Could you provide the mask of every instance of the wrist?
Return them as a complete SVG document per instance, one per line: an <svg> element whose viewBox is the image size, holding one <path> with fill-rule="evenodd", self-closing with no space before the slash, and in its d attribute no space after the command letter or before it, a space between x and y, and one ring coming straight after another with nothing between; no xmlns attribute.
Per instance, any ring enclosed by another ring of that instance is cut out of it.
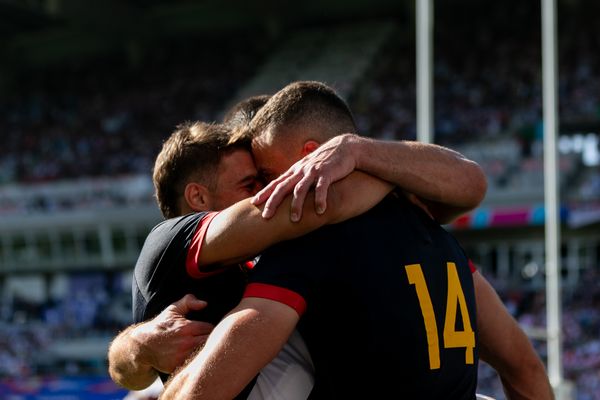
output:
<svg viewBox="0 0 600 400"><path fill-rule="evenodd" d="M150 339L148 336L147 329L144 323L133 328L130 333L130 339L131 337L129 352L130 357L133 363L141 367L153 368L153 364L151 351L149 351L147 344Z"/></svg>
<svg viewBox="0 0 600 400"><path fill-rule="evenodd" d="M365 149L368 144L368 140L364 137L354 134L349 133L343 135L343 142L347 145L350 155L354 161L354 170L359 170L364 163Z"/></svg>

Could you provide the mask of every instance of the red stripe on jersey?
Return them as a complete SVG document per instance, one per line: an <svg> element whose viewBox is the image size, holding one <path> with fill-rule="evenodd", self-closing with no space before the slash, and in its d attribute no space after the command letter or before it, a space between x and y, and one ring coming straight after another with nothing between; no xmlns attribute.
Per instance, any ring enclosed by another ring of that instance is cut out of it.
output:
<svg viewBox="0 0 600 400"><path fill-rule="evenodd" d="M287 305L295 310L301 317L307 308L306 302L302 296L291 290L277 286L259 283L251 283L248 284L244 293L243 297L255 297L273 300Z"/></svg>
<svg viewBox="0 0 600 400"><path fill-rule="evenodd" d="M187 253L186 262L186 268L188 275L194 278L199 279L214 275L219 273L228 267L226 267L211 271L204 272L200 270L199 261L205 235L209 225L214 218L219 212L210 212L200 220Z"/></svg>
<svg viewBox="0 0 600 400"><path fill-rule="evenodd" d="M468 258L468 264L472 274L473 273L477 270L477 269L475 265L470 258L469 260Z"/></svg>

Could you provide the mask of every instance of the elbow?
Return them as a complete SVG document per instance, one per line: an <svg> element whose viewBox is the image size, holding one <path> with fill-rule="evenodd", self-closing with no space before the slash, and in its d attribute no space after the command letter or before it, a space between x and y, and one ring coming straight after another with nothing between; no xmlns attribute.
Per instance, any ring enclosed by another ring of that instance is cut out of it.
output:
<svg viewBox="0 0 600 400"><path fill-rule="evenodd" d="M118 385L129 390L141 390L145 388L139 386L141 385L137 385L133 382L127 382L126 376L123 372L116 368L110 363L108 369L109 375L113 381Z"/></svg>
<svg viewBox="0 0 600 400"><path fill-rule="evenodd" d="M123 368L120 368L119 363L115 361L116 357L116 352L117 351L113 350L114 341L109 348L108 357L108 372L110 377L114 382L120 386L130 390L136 390L129 387L128 383L125 378Z"/></svg>
<svg viewBox="0 0 600 400"><path fill-rule="evenodd" d="M158 377L158 373L151 367L140 364L133 364L127 359L127 355L117 346L112 343L108 353L108 372L111 379L118 385L126 389L136 391L145 389L153 383Z"/></svg>
<svg viewBox="0 0 600 400"><path fill-rule="evenodd" d="M109 363L108 373L112 380L118 385L128 390L135 391L146 389L150 384L150 383L144 381L128 379L128 375L126 371L121 368L118 368Z"/></svg>
<svg viewBox="0 0 600 400"><path fill-rule="evenodd" d="M473 209L480 205L486 195L488 187L487 178L482 168L479 164L472 162L469 173L464 175L469 178L467 182L468 186L468 190L465 192L468 193L465 206L471 209Z"/></svg>
<svg viewBox="0 0 600 400"><path fill-rule="evenodd" d="M121 376L118 371L115 370L113 366L109 364L108 372L110 377L113 381L114 382L120 386L125 387L122 382L122 380Z"/></svg>
<svg viewBox="0 0 600 400"><path fill-rule="evenodd" d="M477 180L478 184L476 192L478 195L478 204L479 204L483 201L485 197L487 192L488 186L487 178L481 166L477 165L476 182Z"/></svg>
<svg viewBox="0 0 600 400"><path fill-rule="evenodd" d="M346 207L351 204L350 199L345 199L341 192L337 190L335 185L330 185L327 196L327 202L325 214L321 215L323 225L328 224L333 224L338 223L342 221L347 218L350 211Z"/></svg>

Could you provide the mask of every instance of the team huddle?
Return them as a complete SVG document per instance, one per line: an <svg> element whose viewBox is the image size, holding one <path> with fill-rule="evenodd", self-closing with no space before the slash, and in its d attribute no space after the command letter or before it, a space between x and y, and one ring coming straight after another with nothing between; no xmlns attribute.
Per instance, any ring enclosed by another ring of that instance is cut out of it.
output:
<svg viewBox="0 0 600 400"><path fill-rule="evenodd" d="M359 135L350 109L331 87L316 81L293 82L274 94L248 98L230 109L221 122L189 122L179 125L163 145L152 170L156 199L165 219L149 233L133 272L133 324L114 339L109 350L109 372L116 383L133 390L143 389L160 377L165 385L160 399L348 399L353 398L476 399L478 361L486 361L498 372L508 399L553 399L545 368L529 341L455 238L441 226L478 206L486 194L486 179L479 165L448 148L410 141L382 141Z"/></svg>

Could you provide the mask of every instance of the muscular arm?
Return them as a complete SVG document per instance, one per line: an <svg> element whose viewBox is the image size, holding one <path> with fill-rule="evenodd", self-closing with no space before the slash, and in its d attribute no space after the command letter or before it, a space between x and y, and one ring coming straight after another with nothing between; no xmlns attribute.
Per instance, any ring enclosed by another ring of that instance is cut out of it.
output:
<svg viewBox="0 0 600 400"><path fill-rule="evenodd" d="M261 209L251 204L250 199L241 201L219 213L211 222L206 233L199 261L200 265L219 263L228 264L249 259L275 243L300 236L329 223L336 223L363 213L383 199L394 187L389 183L360 172L355 172L333 185L328 200L328 208L324 214L315 214L312 200L305 203L304 218L297 222L292 222L289 217L289 207L292 196L288 196L272 218L268 220L261 217Z"/></svg>
<svg viewBox="0 0 600 400"><path fill-rule="evenodd" d="M344 134L329 140L303 159L294 164L290 169L255 196L254 203L259 204L266 201L264 217L269 218L285 196L293 191L292 212L300 212L309 189L314 185L317 206L324 207L329 185L354 170L359 170L388 181L410 193L415 195L428 206L431 213L438 222L445 223L449 222L461 214L474 208L481 202L487 189L487 183L482 168L476 163L467 159L457 152L442 146L411 141L389 141L377 140L352 134Z"/></svg>
<svg viewBox="0 0 600 400"><path fill-rule="evenodd" d="M356 147L357 169L389 181L420 198L428 206L429 210L437 221L444 223L449 222L461 214L477 207L484 197L487 189L487 184L485 176L480 166L474 162L465 158L459 153L448 148L436 145L412 141L404 141L388 142L361 137Z"/></svg>
<svg viewBox="0 0 600 400"><path fill-rule="evenodd" d="M205 307L206 303L197 299L192 295L187 295L168 307L155 318L147 322L130 326L119 334L111 343L108 354L109 368L109 373L114 382L130 390L140 390L146 388L156 380L159 371L167 373L172 373L176 367L180 366L198 346L205 342L213 327L208 323L186 319L184 315L193 310L199 310Z"/></svg>
<svg viewBox="0 0 600 400"><path fill-rule="evenodd" d="M539 358L529 340L512 316L508 312L492 287L479 272L475 272L473 276L475 288L477 305L477 316L480 346L480 357L497 371L501 379L504 390L509 400L548 400L555 399L543 364Z"/></svg>
<svg viewBox="0 0 600 400"><path fill-rule="evenodd" d="M239 202L219 213L212 221L207 230L199 260L200 266L217 263L226 265L251 258L274 243L299 236L328 223L335 223L362 213L376 204L392 190L392 185L357 171L333 186L329 209L324 215L317 215L312 205L308 206L304 218L298 223L290 222L287 210L282 209L269 221L261 217L261 210L250 203L250 199ZM191 300L188 296L171 306L152 321L126 329L114 339L109 350L109 371L112 378L116 383L133 390L145 388L157 378L157 370L168 373L181 364L204 339L195 332L209 324L184 318L190 307L196 307L197 299Z"/></svg>
<svg viewBox="0 0 600 400"><path fill-rule="evenodd" d="M214 400L234 398L270 360L274 358L290 336L299 318L296 311L284 304L261 298L244 298L237 307L220 322L210 336L203 350L194 357L184 368L177 372L167 384L161 398L162 400L179 399L209 399Z"/></svg>
<svg viewBox="0 0 600 400"><path fill-rule="evenodd" d="M130 390L140 390L146 388L155 381L158 376L157 371L147 362L143 358L144 353L140 342L136 340L135 329L139 326L135 325L131 325L117 336L111 343L108 354L109 364L109 373L114 382Z"/></svg>

